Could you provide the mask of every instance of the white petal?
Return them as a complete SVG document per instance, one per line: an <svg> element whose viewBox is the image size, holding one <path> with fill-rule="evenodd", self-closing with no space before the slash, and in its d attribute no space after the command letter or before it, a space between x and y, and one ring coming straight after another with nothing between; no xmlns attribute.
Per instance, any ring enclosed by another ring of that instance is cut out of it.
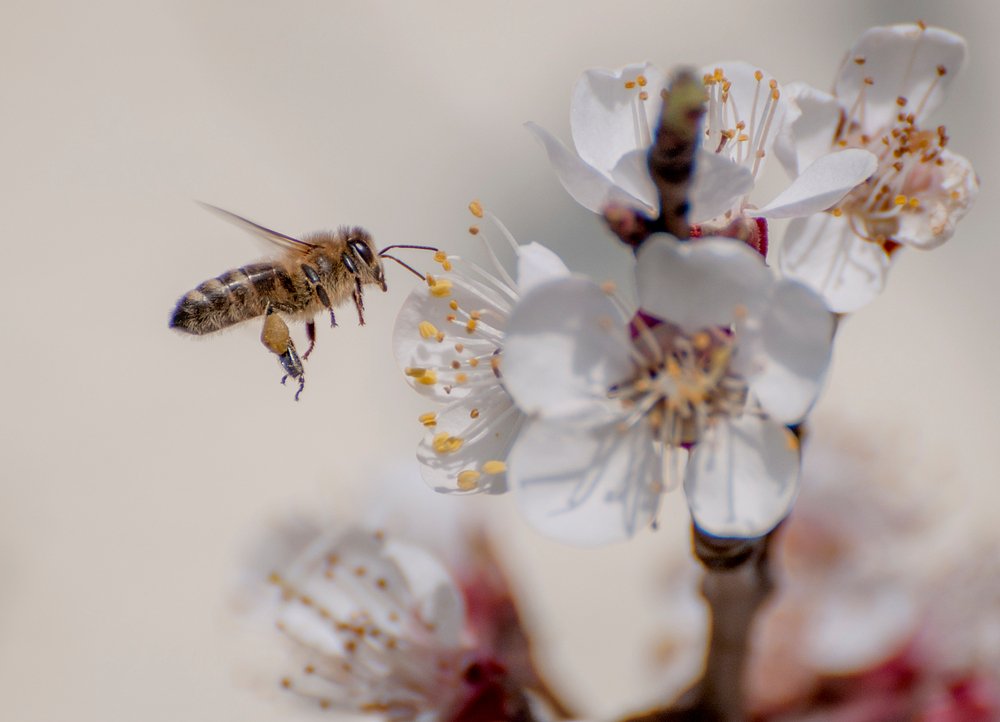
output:
<svg viewBox="0 0 1000 722"><path fill-rule="evenodd" d="M450 574L438 560L423 548L397 541L388 541L382 554L394 562L405 578L416 609L422 622L427 625L438 644L447 647L457 647L460 643L465 620L465 605L463 595L456 586Z"/></svg>
<svg viewBox="0 0 1000 722"><path fill-rule="evenodd" d="M689 195L690 201L689 222L693 224L703 223L717 217L733 207L744 196L750 193L754 186L754 178L750 170L733 162L726 156L716 154L699 147L697 153L694 173Z"/></svg>
<svg viewBox="0 0 1000 722"><path fill-rule="evenodd" d="M771 91L769 83L776 78L762 69L762 80L758 83L754 74L760 69L743 61L726 61L702 68L701 73L712 74L715 68L721 68L725 76L731 83L728 94L730 99L727 105L727 119L732 121L725 126L732 129L736 124L736 118L729 115L734 105L739 113L739 120L746 123L746 131L749 135L752 128L754 134L748 143L752 144L767 124L765 115ZM779 84L779 99L762 145L754 145L764 151L764 155L759 165L758 175L771 155L772 147L784 120L787 108L787 102L784 96L784 91ZM754 162L753 152L747 152L748 144L744 143L742 155L744 159L742 164L751 169ZM731 144L725 153L735 160L737 152L737 144ZM757 99L756 109L751 120L755 95Z"/></svg>
<svg viewBox="0 0 1000 722"><path fill-rule="evenodd" d="M776 423L748 414L736 420L719 419L694 449L685 474L684 487L694 520L702 530L714 536L750 538L764 535L773 529L784 517L790 508L796 492L799 473L798 441L788 429Z"/></svg>
<svg viewBox="0 0 1000 722"><path fill-rule="evenodd" d="M775 153L791 177L796 177L819 158L830 152L842 115L841 105L834 96L814 89L804 83L794 82L785 87L789 98L789 108L784 125L775 143Z"/></svg>
<svg viewBox="0 0 1000 722"><path fill-rule="evenodd" d="M648 163L649 149L639 149L623 156L611 171L611 176L616 186L626 192L629 197L633 197L641 201L651 212L655 217L659 213L659 192L651 175Z"/></svg>
<svg viewBox="0 0 1000 722"><path fill-rule="evenodd" d="M479 381L493 376L488 357L499 346L494 337L502 335L511 306L492 289L454 272L436 275L435 279L445 279L453 283L448 295L443 297L432 296L426 283L421 283L408 295L397 316L393 331L393 350L397 362L402 369L426 369L434 371L437 382L426 386L412 375L407 375L407 381L419 392L440 402L445 403L467 396ZM488 309L473 335L467 332L465 324L468 316L460 316L457 322L447 320L450 315ZM440 343L435 334L424 339L420 331L420 324L428 321L436 331L446 334ZM468 365L469 358L483 355L487 362L474 368ZM457 383L458 373L467 376L467 383ZM459 311L453 310L449 305L452 300L458 304ZM461 364L461 369L452 369L453 360ZM463 350L458 352L455 344L462 344Z"/></svg>
<svg viewBox="0 0 1000 722"><path fill-rule="evenodd" d="M510 480L515 501L531 525L543 535L560 541L587 546L596 546L626 540L650 523L655 516L660 496L660 459L654 448L649 426L643 421L623 433L615 423L590 429L581 429L557 423L531 421L525 427L510 455Z"/></svg>
<svg viewBox="0 0 1000 722"><path fill-rule="evenodd" d="M763 408L773 420L782 424L794 424L802 420L821 390L829 362L834 330L834 318L817 295L806 287L794 281L782 280L776 284L769 307L763 319L761 335L761 351L755 359L755 375L751 382L751 388Z"/></svg>
<svg viewBox="0 0 1000 722"><path fill-rule="evenodd" d="M865 94L865 130L872 134L894 123L899 112L915 113L917 126L943 101L953 80L964 64L966 56L966 43L960 36L938 28L921 29L918 25L897 25L889 27L874 27L865 32L853 48L837 79L836 94L845 111L850 111L863 87ZM904 97L908 102L902 109L895 103L898 97ZM937 70L939 65L944 66L947 74L939 77ZM874 85L865 86L862 80L871 76ZM853 61L857 58L864 58L864 63L860 65Z"/></svg>
<svg viewBox="0 0 1000 722"><path fill-rule="evenodd" d="M575 420L585 424L602 423L618 415L617 405L606 397L607 389L629 375L633 369L628 342L628 327L614 303L596 284L586 279L572 277L557 280L538 286L523 297L510 318L500 369L505 387L523 411L530 416Z"/></svg>
<svg viewBox="0 0 1000 722"><path fill-rule="evenodd" d="M855 187L869 178L878 169L878 158L867 150L852 148L823 155L804 170L788 187L766 206L753 214L767 218L787 218L807 216L827 209L836 204Z"/></svg>
<svg viewBox="0 0 1000 722"><path fill-rule="evenodd" d="M525 418L514 406L512 401L498 384L492 389L466 398L447 407L436 416L436 425L428 429L417 450L417 458L421 465L421 475L429 486L440 493L502 493L507 490L504 472L488 474L483 465L490 460L504 462ZM453 451L446 450L440 451L435 447L434 438L443 433L461 440L461 446ZM466 471L477 472L480 477L459 482L459 474Z"/></svg>
<svg viewBox="0 0 1000 722"><path fill-rule="evenodd" d="M866 241L855 234L847 216L838 217L824 213L805 218L793 219L789 224L782 242L780 268L784 277L801 282L820 295L829 309L837 313L849 313L862 308L880 294L884 287L891 260L879 244Z"/></svg>
<svg viewBox="0 0 1000 722"><path fill-rule="evenodd" d="M661 110L662 103L660 92L666 85L666 76L657 68L648 62L643 65L632 65L615 72L603 70L588 70L583 73L575 86L571 103L571 125L573 142L581 159L598 170L609 174L623 156L632 151L649 148ZM648 80L646 87L625 88L625 82L635 82L640 74ZM640 91L645 91L649 99L645 101L638 100Z"/></svg>
<svg viewBox="0 0 1000 722"><path fill-rule="evenodd" d="M900 229L893 236L893 240L925 250L933 249L945 242L953 235L957 222L965 216L978 194L978 179L969 161L963 157L945 150L940 155L942 166L932 165L930 188L916 195L921 205L920 213L901 213Z"/></svg>
<svg viewBox="0 0 1000 722"><path fill-rule="evenodd" d="M571 275L569 269L557 254L543 245L536 242L532 242L526 245L519 246L517 250L517 271L518 291L522 295L537 285L552 279Z"/></svg>
<svg viewBox="0 0 1000 722"><path fill-rule="evenodd" d="M645 213L654 213L653 209L614 184L608 176L589 165L552 135L533 122L529 122L524 125L546 151L550 162L560 181L569 194L579 203L595 213L602 213L605 207L611 203L618 203Z"/></svg>
<svg viewBox="0 0 1000 722"><path fill-rule="evenodd" d="M744 312L754 315L763 308L773 278L760 255L744 243L727 238L711 237L682 243L668 234L657 234L645 240L638 253L636 271L641 308L653 315L679 325L685 332L694 332L710 326L728 326Z"/></svg>

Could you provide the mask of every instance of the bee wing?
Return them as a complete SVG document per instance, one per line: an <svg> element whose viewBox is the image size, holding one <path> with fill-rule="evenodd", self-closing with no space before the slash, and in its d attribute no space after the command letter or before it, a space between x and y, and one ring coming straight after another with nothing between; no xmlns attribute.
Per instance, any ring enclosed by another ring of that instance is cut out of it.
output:
<svg viewBox="0 0 1000 722"><path fill-rule="evenodd" d="M304 253L317 246L308 243L266 228L235 214L209 204L199 203L203 207L230 222L284 249L288 249Z"/></svg>

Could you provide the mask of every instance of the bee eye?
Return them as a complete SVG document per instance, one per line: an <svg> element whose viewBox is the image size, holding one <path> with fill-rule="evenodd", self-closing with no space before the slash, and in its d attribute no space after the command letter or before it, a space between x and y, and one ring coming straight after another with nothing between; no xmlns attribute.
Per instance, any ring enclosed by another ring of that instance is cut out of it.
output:
<svg viewBox="0 0 1000 722"><path fill-rule="evenodd" d="M374 255L370 247L363 240L351 240L348 244L354 252L366 265L371 266L374 264Z"/></svg>

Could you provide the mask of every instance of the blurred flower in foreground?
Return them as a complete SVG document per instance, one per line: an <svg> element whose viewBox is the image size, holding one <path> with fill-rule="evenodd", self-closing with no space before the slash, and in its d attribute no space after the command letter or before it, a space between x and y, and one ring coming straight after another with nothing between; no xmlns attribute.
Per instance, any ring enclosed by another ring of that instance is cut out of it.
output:
<svg viewBox="0 0 1000 722"><path fill-rule="evenodd" d="M501 493L506 490L505 476L507 452L525 420L503 388L499 369L507 322L514 305L525 291L548 278L569 275L567 267L552 251L537 243L519 246L499 220L476 202L470 207L478 217L489 216L512 246L517 256L517 281L511 278L486 244L500 278L457 256L438 256L445 272L427 276L427 283L412 290L398 313L393 333L393 351L411 386L424 395L446 406L440 412L423 414L419 420L427 430L417 452L425 481L440 493Z"/></svg>
<svg viewBox="0 0 1000 722"><path fill-rule="evenodd" d="M784 218L814 213L829 208L874 171L878 162L867 150L829 155L795 180L775 201L759 212L748 206L749 197L765 165L787 109L776 79L744 62L729 62L703 68L707 105L701 146L697 152L689 199L689 222L700 226L699 235L713 235L744 216ZM570 151L556 138L532 122L525 126L543 146L563 186L582 206L601 214L611 205L622 205L655 218L660 213L658 192L648 167L648 156L662 108L661 96L668 82L664 73L650 63L625 67L619 71L585 70L575 87L571 104L571 129L576 152Z"/></svg>
<svg viewBox="0 0 1000 722"><path fill-rule="evenodd" d="M679 482L682 448L692 449L683 481L693 516L703 530L716 536L755 537L770 531L787 512L795 493L799 466L798 439L785 425L800 422L818 395L829 358L833 320L818 297L799 283L775 280L756 251L728 238L708 238L686 244L662 233L644 242L637 255L637 277L641 311L630 320L604 289L587 279L572 277L543 283L524 296L508 322L503 373L505 386L529 419L511 451L509 476L519 506L536 529L553 538L589 546L627 539L654 519L661 493Z"/></svg>
<svg viewBox="0 0 1000 722"><path fill-rule="evenodd" d="M948 536L955 536L962 522L950 519L939 500L928 502L927 494L901 478L889 444L876 444L858 434L835 441L816 433L803 460L803 487L776 551L782 572L775 601L759 622L749 674L751 710L756 720L818 719L848 722L887 722L904 719L931 722L983 722L1000 719L1000 570L995 547L982 554L969 553L974 544L960 544L953 554L942 555Z"/></svg>
<svg viewBox="0 0 1000 722"><path fill-rule="evenodd" d="M347 527L334 533L314 535L304 549L270 575L270 596L263 604L289 645L294 670L282 679L281 686L324 707L354 713L375 713L392 720L412 720L452 722L488 722L525 719L528 703L519 684L469 630L463 594L445 567L422 547L386 540L382 533Z"/></svg>
<svg viewBox="0 0 1000 722"><path fill-rule="evenodd" d="M965 41L953 33L921 24L871 28L863 34L840 71L833 97L799 82L788 86L790 109L775 150L787 171L796 178L833 149L868 149L879 158L876 172L839 202L831 212L791 221L784 238L781 255L781 272L816 289L834 312L852 312L866 305L883 290L894 253L903 245L930 250L948 240L976 197L979 182L968 160L945 149L948 139L943 125L934 130L920 130L920 125L940 105L966 57Z"/></svg>

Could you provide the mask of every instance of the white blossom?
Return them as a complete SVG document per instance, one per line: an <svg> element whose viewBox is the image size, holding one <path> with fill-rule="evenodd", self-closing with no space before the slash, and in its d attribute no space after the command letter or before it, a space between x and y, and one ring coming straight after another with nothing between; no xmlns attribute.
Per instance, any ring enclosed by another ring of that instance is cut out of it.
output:
<svg viewBox="0 0 1000 722"><path fill-rule="evenodd" d="M780 263L783 274L805 283L822 295L828 306L836 312L852 312L864 306L882 292L895 251L903 245L929 250L948 240L976 197L979 183L968 160L945 149L948 138L943 125L934 130L920 129L926 119L942 102L952 81L965 62L966 46L961 36L922 24L872 28L865 32L851 51L838 76L833 96L796 82L789 87L790 108L775 150L789 174L801 179L832 150L866 149L878 157L877 168L870 178L833 205L829 213L791 221L783 240Z"/></svg>
<svg viewBox="0 0 1000 722"><path fill-rule="evenodd" d="M509 477L517 502L535 528L552 537L580 544L603 544L627 538L654 519L661 493L678 482L684 449L692 449L683 478L693 518L705 532L719 536L757 536L766 533L788 512L798 479L798 440L786 425L800 422L818 395L829 358L833 321L818 297L799 283L775 280L755 250L728 238L709 238L684 244L663 233L649 238L639 250L636 268L641 311L631 320L601 286L581 277L562 278L540 285L521 299L508 324L502 372L506 389L530 418L511 451Z"/></svg>
<svg viewBox="0 0 1000 722"><path fill-rule="evenodd" d="M396 359L413 388L445 407L440 411L419 416L426 431L417 453L425 482L442 493L504 493L507 452L525 420L501 384L499 368L508 317L522 293L545 279L570 273L554 252L537 243L518 245L493 215L486 212L512 244L517 256L517 282L509 276L493 255L499 278L456 256L439 255L444 271L433 275L409 294L398 314L393 333L393 346Z"/></svg>
<svg viewBox="0 0 1000 722"><path fill-rule="evenodd" d="M831 206L874 171L876 161L866 151L832 156L797 180L774 202L758 213L747 202L763 170L787 110L778 82L768 74L742 61L721 63L702 69L707 95L706 114L689 197L689 222L707 225L705 236L745 214L760 217L785 217L807 215ZM620 204L654 217L659 214L659 197L647 164L648 152L655 136L668 77L649 62L615 71L591 70L584 72L575 87L571 103L571 127L575 153L533 122L525 125L546 150L551 163L564 187L581 205L601 214L609 204Z"/></svg>

